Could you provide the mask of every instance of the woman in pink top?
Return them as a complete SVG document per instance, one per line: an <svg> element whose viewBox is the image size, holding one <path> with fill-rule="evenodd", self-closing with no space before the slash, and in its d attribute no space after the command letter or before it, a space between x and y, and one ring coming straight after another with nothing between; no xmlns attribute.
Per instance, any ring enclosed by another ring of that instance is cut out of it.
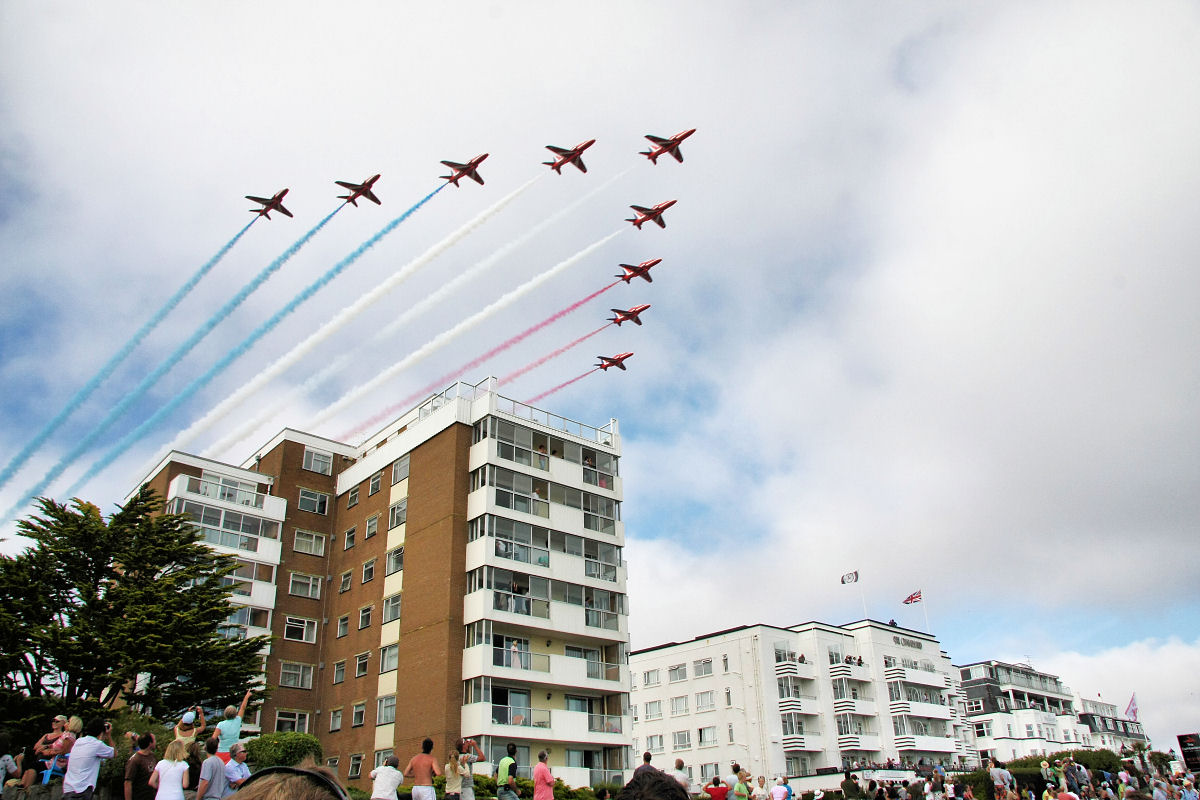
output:
<svg viewBox="0 0 1200 800"><path fill-rule="evenodd" d="M534 787L533 800L553 800L553 791L554 779L547 763L548 753L543 750L538 753L538 761L533 770L533 779Z"/></svg>

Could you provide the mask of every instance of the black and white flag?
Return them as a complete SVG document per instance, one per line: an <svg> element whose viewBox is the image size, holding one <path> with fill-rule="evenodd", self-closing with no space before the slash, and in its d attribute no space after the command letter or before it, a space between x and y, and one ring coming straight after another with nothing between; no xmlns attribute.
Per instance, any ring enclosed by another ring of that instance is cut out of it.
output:
<svg viewBox="0 0 1200 800"><path fill-rule="evenodd" d="M841 580L841 584L847 584L854 583L858 581L858 571L855 571L842 575Z"/></svg>

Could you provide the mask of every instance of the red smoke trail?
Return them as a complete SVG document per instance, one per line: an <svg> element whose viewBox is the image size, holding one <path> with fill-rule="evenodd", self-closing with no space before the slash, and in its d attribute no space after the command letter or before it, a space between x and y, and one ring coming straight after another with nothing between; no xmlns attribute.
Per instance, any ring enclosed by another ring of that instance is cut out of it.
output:
<svg viewBox="0 0 1200 800"><path fill-rule="evenodd" d="M531 405L560 390L584 378L598 370L600 368L593 368L593 369L548 390L526 401L524 405Z"/></svg>
<svg viewBox="0 0 1200 800"><path fill-rule="evenodd" d="M609 323L567 344L536 360L498 381L497 385L501 387L531 370L564 353L604 330L613 323Z"/></svg>
<svg viewBox="0 0 1200 800"><path fill-rule="evenodd" d="M556 312L550 316L503 342L475 359L444 375L426 387L381 411L341 436L340 441L345 441L400 411L409 407L412 403L425 397L436 390L443 388L463 374L479 366L494 356L506 350L575 310L622 282L617 280Z"/></svg>

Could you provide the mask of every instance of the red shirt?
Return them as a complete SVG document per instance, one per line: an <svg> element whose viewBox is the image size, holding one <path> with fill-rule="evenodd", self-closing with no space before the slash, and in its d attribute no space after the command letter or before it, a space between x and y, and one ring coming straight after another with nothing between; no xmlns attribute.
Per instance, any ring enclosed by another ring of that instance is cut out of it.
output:
<svg viewBox="0 0 1200 800"><path fill-rule="evenodd" d="M704 791L710 796L711 800L725 800L726 796L729 791L729 787L723 785L721 786L709 786L704 788Z"/></svg>

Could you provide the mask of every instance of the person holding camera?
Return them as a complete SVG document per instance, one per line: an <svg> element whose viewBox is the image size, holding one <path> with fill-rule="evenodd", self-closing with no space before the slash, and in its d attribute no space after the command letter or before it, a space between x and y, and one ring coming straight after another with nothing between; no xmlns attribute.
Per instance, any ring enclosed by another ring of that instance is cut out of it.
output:
<svg viewBox="0 0 1200 800"><path fill-rule="evenodd" d="M62 800L91 800L97 783L102 760L115 756L115 749L111 733L112 725L101 717L90 719L85 729L86 735L76 741L71 749L69 761L62 785Z"/></svg>

